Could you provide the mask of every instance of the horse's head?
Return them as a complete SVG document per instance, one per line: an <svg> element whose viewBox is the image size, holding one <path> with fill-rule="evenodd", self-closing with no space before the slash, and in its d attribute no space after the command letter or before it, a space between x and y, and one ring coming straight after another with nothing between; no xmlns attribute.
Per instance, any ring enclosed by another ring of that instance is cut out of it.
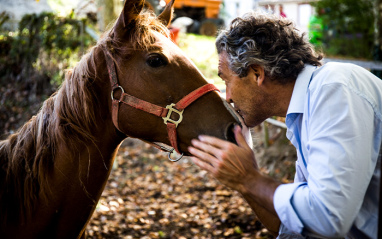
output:
<svg viewBox="0 0 382 239"><path fill-rule="evenodd" d="M116 127L126 135L152 142L160 142L174 146L174 136L178 136L175 140L180 152L186 153L191 140L201 134L206 134L233 141L232 127L235 123L239 123L216 92L211 85L207 86L207 81L193 63L170 39L167 27L171 21L173 0L168 4L163 12L157 17L150 12L143 10L144 0L126 0L123 10L110 33L108 39L103 46L113 89L111 95L113 120ZM171 119L166 121L166 116Z"/></svg>

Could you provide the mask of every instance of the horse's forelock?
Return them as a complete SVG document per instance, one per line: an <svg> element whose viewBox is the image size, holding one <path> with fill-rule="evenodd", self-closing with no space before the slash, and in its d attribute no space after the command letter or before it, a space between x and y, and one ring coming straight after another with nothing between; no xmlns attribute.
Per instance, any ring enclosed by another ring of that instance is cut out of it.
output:
<svg viewBox="0 0 382 239"><path fill-rule="evenodd" d="M114 36L115 25L105 33L101 39L98 42L97 46L103 46L110 50L109 42L115 50L123 52L126 48L134 50L139 50L146 49L154 43L155 39L153 31L160 33L170 39L170 32L166 26L159 20L151 10L143 10L139 16L135 20L132 24L134 26L130 26L126 29L127 33L123 35L128 39L119 39Z"/></svg>

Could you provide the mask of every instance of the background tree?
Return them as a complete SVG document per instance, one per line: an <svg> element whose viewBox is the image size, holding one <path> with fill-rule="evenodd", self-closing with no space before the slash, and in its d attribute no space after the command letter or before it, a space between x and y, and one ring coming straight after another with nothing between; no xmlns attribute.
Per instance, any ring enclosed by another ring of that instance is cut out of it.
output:
<svg viewBox="0 0 382 239"><path fill-rule="evenodd" d="M110 24L114 22L122 9L124 1L118 0L95 0L98 10L98 26L100 31L104 31L107 29Z"/></svg>
<svg viewBox="0 0 382 239"><path fill-rule="evenodd" d="M323 43L325 48L325 52L329 55L340 55L361 58L372 59L373 55L374 37L374 10L375 2L380 0L365 0L361 1L357 0L339 0L335 1L329 0L322 0L315 3L317 14L320 11L325 29Z"/></svg>

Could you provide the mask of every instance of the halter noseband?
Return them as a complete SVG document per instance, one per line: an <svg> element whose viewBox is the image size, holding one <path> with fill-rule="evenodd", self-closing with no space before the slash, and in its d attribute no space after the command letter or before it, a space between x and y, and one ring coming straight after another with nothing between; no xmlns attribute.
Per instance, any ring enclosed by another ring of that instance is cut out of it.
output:
<svg viewBox="0 0 382 239"><path fill-rule="evenodd" d="M118 84L118 81L114 61L110 53L105 49L103 49L105 56L111 87L112 111L112 120L116 128L123 133L119 128L118 119L118 115L120 103L123 103L140 110L144 111L162 118L167 127L168 136L173 149L169 149L158 144L144 141L151 144L157 148L169 152L168 157L170 161L177 161L181 159L183 155L179 150L177 140L177 134L176 129L183 118L183 112L186 107L205 94L212 91L220 91L212 84L207 84L193 91L181 99L179 102L168 105L165 108L140 99L126 93L124 91L123 87ZM177 153L182 155L176 159L171 159L171 154L175 148ZM114 98L114 92L119 89L122 93L119 99ZM173 113L178 114L179 118L176 120L170 119Z"/></svg>

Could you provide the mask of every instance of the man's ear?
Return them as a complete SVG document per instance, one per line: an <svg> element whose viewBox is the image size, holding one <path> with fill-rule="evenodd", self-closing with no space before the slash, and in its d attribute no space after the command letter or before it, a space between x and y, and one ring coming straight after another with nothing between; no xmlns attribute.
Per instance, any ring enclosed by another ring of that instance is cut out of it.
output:
<svg viewBox="0 0 382 239"><path fill-rule="evenodd" d="M262 85L264 83L265 77L264 69L261 67L257 65L251 65L251 67L250 67L253 71L253 72L256 77L256 79L258 86Z"/></svg>
<svg viewBox="0 0 382 239"><path fill-rule="evenodd" d="M146 0L126 0L122 11L115 25L114 32L116 35L123 36L125 32L129 29L131 25L135 23L135 21L144 7L144 1Z"/></svg>
<svg viewBox="0 0 382 239"><path fill-rule="evenodd" d="M159 21L163 22L161 23L168 27L170 25L173 15L173 5L175 0L171 0L166 6L162 13L157 17Z"/></svg>

